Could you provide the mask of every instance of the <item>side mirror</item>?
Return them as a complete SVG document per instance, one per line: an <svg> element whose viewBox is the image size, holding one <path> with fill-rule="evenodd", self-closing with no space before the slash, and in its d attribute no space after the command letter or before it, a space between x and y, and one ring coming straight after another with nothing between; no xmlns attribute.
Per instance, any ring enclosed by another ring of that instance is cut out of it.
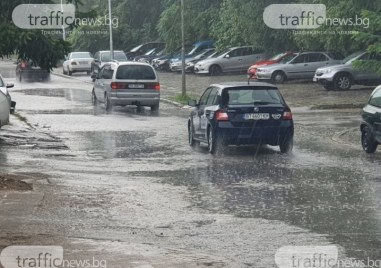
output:
<svg viewBox="0 0 381 268"><path fill-rule="evenodd" d="M198 105L196 100L189 100L188 102L188 106L195 107L199 106Z"/></svg>
<svg viewBox="0 0 381 268"><path fill-rule="evenodd" d="M224 56L226 57L225 58L229 59L230 57L230 55L228 54Z"/></svg>
<svg viewBox="0 0 381 268"><path fill-rule="evenodd" d="M13 88L14 86L14 84L10 83L8 84L6 84L6 88Z"/></svg>
<svg viewBox="0 0 381 268"><path fill-rule="evenodd" d="M98 79L98 74L97 73L93 73L91 76L91 77L93 80L93 81L97 79Z"/></svg>

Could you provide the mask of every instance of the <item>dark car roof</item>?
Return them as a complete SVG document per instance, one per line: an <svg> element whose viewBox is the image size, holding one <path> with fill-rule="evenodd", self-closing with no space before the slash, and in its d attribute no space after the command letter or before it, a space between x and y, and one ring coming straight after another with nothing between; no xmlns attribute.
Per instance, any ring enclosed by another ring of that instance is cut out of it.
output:
<svg viewBox="0 0 381 268"><path fill-rule="evenodd" d="M261 82L249 82L251 83L245 82L223 82L225 83L212 84L211 86L217 87L221 89L221 90L226 88L237 87L244 87L251 88L256 87L261 88L265 87L269 88L278 89L277 86L274 85L269 83Z"/></svg>

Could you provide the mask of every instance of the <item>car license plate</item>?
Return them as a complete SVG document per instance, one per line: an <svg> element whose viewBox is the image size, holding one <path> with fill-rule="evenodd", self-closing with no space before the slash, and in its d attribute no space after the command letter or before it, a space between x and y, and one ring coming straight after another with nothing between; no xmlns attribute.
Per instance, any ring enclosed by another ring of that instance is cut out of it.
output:
<svg viewBox="0 0 381 268"><path fill-rule="evenodd" d="M85 65L90 63L82 61L78 63L81 65Z"/></svg>
<svg viewBox="0 0 381 268"><path fill-rule="evenodd" d="M129 83L128 88L140 89L144 89L145 88L144 84L130 84Z"/></svg>
<svg viewBox="0 0 381 268"><path fill-rule="evenodd" d="M270 119L270 115L267 113L254 113L250 114L245 114L244 117L245 120L268 120Z"/></svg>

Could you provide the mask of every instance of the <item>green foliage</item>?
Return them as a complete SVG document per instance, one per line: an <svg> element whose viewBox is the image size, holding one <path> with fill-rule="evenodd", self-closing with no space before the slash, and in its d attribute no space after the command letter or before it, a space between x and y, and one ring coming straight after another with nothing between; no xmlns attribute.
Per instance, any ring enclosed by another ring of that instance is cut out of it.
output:
<svg viewBox="0 0 381 268"><path fill-rule="evenodd" d="M49 35L43 35L40 30L29 30L21 29L15 26L12 21L12 12L15 7L20 4L27 3L44 4L53 3L53 1L47 0L33 0L27 1L17 0L15 1L0 1L0 7L1 11L0 16L0 35L2 38L0 45L0 57L2 57L17 54L20 60L21 59L31 60L43 68L49 70L55 66L58 61L64 57L64 55L68 53L70 49L69 43ZM72 2L77 3L77 1L72 0Z"/></svg>

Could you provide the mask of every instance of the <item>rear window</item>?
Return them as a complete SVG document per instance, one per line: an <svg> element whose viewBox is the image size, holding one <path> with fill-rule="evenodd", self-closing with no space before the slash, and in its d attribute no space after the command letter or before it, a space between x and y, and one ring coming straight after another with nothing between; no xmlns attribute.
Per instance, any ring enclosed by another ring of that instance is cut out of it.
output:
<svg viewBox="0 0 381 268"><path fill-rule="evenodd" d="M222 94L222 100L223 104L234 105L244 105L265 104L283 104L284 102L282 97L277 89L269 88L258 89L246 88L239 89L233 88L235 89L229 89L225 90Z"/></svg>
<svg viewBox="0 0 381 268"><path fill-rule="evenodd" d="M116 74L116 79L135 80L156 80L156 75L154 71L151 66L135 65L122 65L124 66L119 66L119 67Z"/></svg>

